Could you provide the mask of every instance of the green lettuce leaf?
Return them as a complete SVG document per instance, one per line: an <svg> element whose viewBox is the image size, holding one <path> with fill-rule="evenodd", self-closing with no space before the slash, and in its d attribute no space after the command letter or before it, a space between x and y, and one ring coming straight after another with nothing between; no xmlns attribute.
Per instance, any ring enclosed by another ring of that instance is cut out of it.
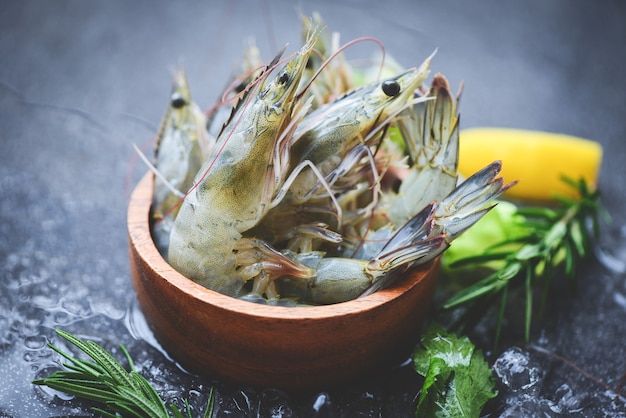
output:
<svg viewBox="0 0 626 418"><path fill-rule="evenodd" d="M488 400L498 395L494 389L495 383L492 377L492 372L479 349L475 351L475 347L467 337L460 338L447 332L438 325L432 325L421 341L423 347L416 350L413 355L414 369L425 378L416 412L416 417L479 417L482 409Z"/></svg>

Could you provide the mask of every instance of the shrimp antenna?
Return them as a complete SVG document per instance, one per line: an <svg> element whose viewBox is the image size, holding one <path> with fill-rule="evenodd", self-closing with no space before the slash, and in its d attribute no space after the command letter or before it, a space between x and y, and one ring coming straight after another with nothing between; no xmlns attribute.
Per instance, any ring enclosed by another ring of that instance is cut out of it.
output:
<svg viewBox="0 0 626 418"><path fill-rule="evenodd" d="M232 102L240 98L247 93L245 91L258 82L258 78L256 78L249 83L245 85L241 91L237 91L237 87L242 86L248 78L265 67L266 66L260 65L245 72L235 77L235 78L232 82L228 84L219 100L212 106L205 111L205 114L209 117L219 108L224 105ZM231 96L228 97L232 92L237 92Z"/></svg>
<svg viewBox="0 0 626 418"><path fill-rule="evenodd" d="M296 95L296 100L300 100L305 93L310 87L313 82L318 76L325 67L329 65L330 62L346 49L351 46L361 42L368 42L366 41L374 42L379 45L382 55L381 65L379 71L378 78L380 78L384 67L385 57L385 48L383 43L378 38L370 37L360 37L348 42L340 47L329 56L320 66L320 67L314 74L309 81L305 86L301 92Z"/></svg>
<svg viewBox="0 0 626 418"><path fill-rule="evenodd" d="M242 91L229 98L226 97L234 86L235 82L231 83L222 96L220 105L228 103L237 100L237 103L232 107L230 115L222 127L217 136L219 138L223 132L226 126L232 122L235 115L251 93L282 61L280 60L287 46L286 44L264 68L255 79L248 83ZM245 74L252 74L259 70L257 68Z"/></svg>
<svg viewBox="0 0 626 418"><path fill-rule="evenodd" d="M364 143L368 143L378 132L384 128L393 120L404 110L412 105L427 101L434 100L434 97L421 96L408 101L401 107L392 113L368 133L363 140Z"/></svg>
<svg viewBox="0 0 626 418"><path fill-rule="evenodd" d="M242 96L245 96L256 84L260 82L272 72L276 67L290 58L293 54L281 60L281 58L287 48L286 44L275 56L270 63L266 65L262 65L243 74L243 78L241 75L234 80L234 82L229 85L221 99L222 103L226 103ZM226 97L230 90L236 86L235 82L241 80L240 83L261 69L262 70L257 77L253 80L239 93L228 99Z"/></svg>
<svg viewBox="0 0 626 418"><path fill-rule="evenodd" d="M140 158L154 174L159 180L161 180L164 184L172 193L181 198L185 196L182 192L175 188L160 172L157 167L156 167L150 162L145 154L139 148L134 142L133 147L136 152Z"/></svg>

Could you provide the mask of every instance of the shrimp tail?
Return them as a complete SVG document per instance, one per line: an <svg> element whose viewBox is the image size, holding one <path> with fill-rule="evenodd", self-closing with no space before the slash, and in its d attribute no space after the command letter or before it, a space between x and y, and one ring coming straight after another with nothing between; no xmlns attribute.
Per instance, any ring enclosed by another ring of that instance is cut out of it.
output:
<svg viewBox="0 0 626 418"><path fill-rule="evenodd" d="M418 209L432 201L439 200L454 189L457 179L460 116L457 111L457 101L450 91L449 83L443 75L437 73L433 78L427 99L403 110L398 117L398 127L406 145L411 167L408 176L404 179L398 192L389 209L389 217L398 228Z"/></svg>
<svg viewBox="0 0 626 418"><path fill-rule="evenodd" d="M369 262L366 269L374 278L373 283L359 297L365 296L393 284L399 276L409 268L424 264L434 259L443 253L455 239L481 219L481 218L496 205L486 206L517 182L513 182L505 185L502 177L498 177L502 167L501 161L495 161L464 181L439 203L434 202L428 205L397 231L380 251L379 255Z"/></svg>
<svg viewBox="0 0 626 418"><path fill-rule="evenodd" d="M494 200L518 182L513 182L505 185L502 177L498 177L502 167L501 161L495 161L467 179L440 202L434 214L435 224L433 229L434 233L441 233L445 234L447 241L451 242L482 218L495 205L484 207L490 202Z"/></svg>
<svg viewBox="0 0 626 418"><path fill-rule="evenodd" d="M436 210L436 203L434 201L410 219L399 229L395 233L383 247L377 256L370 260L365 269L373 278L373 282L359 297L366 296L379 290L390 286L405 272L414 265L423 264L434 259L449 247L444 235L433 235L433 230L435 223L434 215Z"/></svg>

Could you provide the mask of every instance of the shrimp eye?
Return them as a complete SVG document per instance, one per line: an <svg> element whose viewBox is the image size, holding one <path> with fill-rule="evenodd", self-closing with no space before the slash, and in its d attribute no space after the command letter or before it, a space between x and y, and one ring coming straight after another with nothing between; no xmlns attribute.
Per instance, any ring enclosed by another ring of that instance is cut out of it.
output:
<svg viewBox="0 0 626 418"><path fill-rule="evenodd" d="M177 94L173 94L171 100L171 106L174 108L179 109L186 105L186 100Z"/></svg>
<svg viewBox="0 0 626 418"><path fill-rule="evenodd" d="M401 88L398 82L394 80L387 80L382 83L382 89L385 94L390 97L394 97L400 93Z"/></svg>
<svg viewBox="0 0 626 418"><path fill-rule="evenodd" d="M278 83L283 85L287 83L289 79L289 74L285 72L284 72L279 76Z"/></svg>

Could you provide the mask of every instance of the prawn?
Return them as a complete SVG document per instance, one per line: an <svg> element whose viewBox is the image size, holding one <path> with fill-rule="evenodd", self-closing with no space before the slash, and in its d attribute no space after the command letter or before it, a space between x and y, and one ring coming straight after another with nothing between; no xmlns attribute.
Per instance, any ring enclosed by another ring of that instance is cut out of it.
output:
<svg viewBox="0 0 626 418"><path fill-rule="evenodd" d="M458 94L456 98L450 93L449 82L440 74L436 74L426 95L430 100L415 103L401 111L395 120L407 150L409 165L399 179L400 185L397 191L385 189L381 201L364 231L354 230L354 234L360 236L360 243L352 253L351 257L364 258L374 256L392 235L396 229L401 227L417 211L434 201L440 201L455 189L458 181L457 167L458 161L460 116L457 112ZM392 183L396 181L386 179Z"/></svg>
<svg viewBox="0 0 626 418"><path fill-rule="evenodd" d="M276 185L274 181L275 150L279 134L289 122L294 108L296 91L315 39L313 34L300 51L269 81L268 72L277 64L280 54L268 65L268 69L246 93L234 108L231 116L219 135L213 151L198 173L194 181L195 185L185 198L172 228L168 253L169 263L182 274L210 289L232 296L238 295L254 266L242 269L236 260L239 252L256 254L254 242L242 240L242 234L259 222L270 207ZM263 252L274 258L281 268L297 277L309 274L309 270L274 251ZM268 266L259 260L256 265L258 272L266 272Z"/></svg>
<svg viewBox="0 0 626 418"><path fill-rule="evenodd" d="M432 81L428 96L434 99L417 103L413 106L406 109L398 116L398 126L406 145L411 162L411 170L400 186L397 194L392 195L387 213L393 224L398 226L404 223L414 212L416 207L420 208L432 201L439 201L453 190L458 181L459 117L457 113L457 104L460 94L455 98L451 96L449 82L440 74L436 74Z"/></svg>
<svg viewBox="0 0 626 418"><path fill-rule="evenodd" d="M283 297L294 297L304 301L320 304L337 303L364 296L389 286L405 271L433 260L449 247L451 242L484 216L493 206L485 207L488 202L492 201L514 184L504 185L502 177L498 177L501 169L501 163L496 161L472 176L456 188L440 202L433 202L427 205L398 229L387 239L374 257L364 258L325 257L324 253L319 251L295 254L294 258L301 263L315 270L315 276L303 279L280 279L277 284Z"/></svg>
<svg viewBox="0 0 626 418"><path fill-rule="evenodd" d="M202 144L210 144L205 128L206 119L199 107L192 99L186 76L182 69L174 73L173 87L169 105L159 128L155 150L154 164L156 171L152 203L153 235L155 243L160 252L166 255L169 242L169 237L178 209L178 205L182 196L192 187L194 177L204 162L204 154L202 150Z"/></svg>
<svg viewBox="0 0 626 418"><path fill-rule="evenodd" d="M336 303L372 293L393 283L402 272L432 260L448 248L452 241L479 220L492 208L487 205L515 183L505 185L500 175L501 163L494 162L456 187L457 177L456 169L458 157L458 116L456 112L456 103L449 91L449 85L443 76L435 75L428 96L434 100L419 102L401 112L396 121L407 144L411 165L410 171L397 193L389 191L384 202L376 207L379 216L387 215L390 222L367 237L369 246L363 246L349 258L341 257L328 257L321 251L295 254L294 259L316 270L315 276L304 280L286 279L279 280L278 286L283 296L292 297L315 303Z"/></svg>
<svg viewBox="0 0 626 418"><path fill-rule="evenodd" d="M428 75L431 56L420 66L393 77L355 89L329 104L323 105L308 113L314 97L298 90L317 39L317 28L298 53L270 78L281 57L282 51L253 82L247 83L242 96L219 133L208 157L198 172L180 207L171 231L168 253L169 264L185 276L208 288L231 296L270 303L293 298L303 303L322 304L344 302L388 286L410 269L431 261L448 248L452 241L475 223L492 207L486 206L509 187L500 176L501 165L496 161L457 186L458 120L455 102L443 77L436 75L428 95L420 96L422 82ZM378 172L388 170L392 157L379 152L388 126L397 126L407 144L409 173L397 191L383 189ZM355 213L346 225L338 220L345 209ZM338 217L334 231L326 221L334 214ZM355 247L346 237L355 237L363 242ZM299 219L293 214L307 214L306 220ZM371 198L362 192L375 189Z"/></svg>
<svg viewBox="0 0 626 418"><path fill-rule="evenodd" d="M314 195L320 184L320 176L325 178L327 188L334 186L335 181L346 178L346 173L354 168L358 168L362 157L367 156L374 160L368 146L374 145L373 134L386 124L394 113L406 106L407 101L428 75L431 56L418 68L411 69L391 78L371 83L353 90L333 102L318 108L302 119L295 130L289 150L290 172L295 175L280 204L267 215L255 232L267 238L281 236L281 231L288 230L310 231L309 237L337 243L336 235L327 231L328 223L323 223L318 227L311 224L293 224L301 221L305 212L313 212L319 215L327 211L323 206L327 194ZM294 251L306 241L305 235L296 233L295 244L288 244L287 248ZM341 188L347 190L353 190L357 182L362 180L362 176L353 176L351 181L345 181ZM301 170L305 163L315 166L317 170ZM319 202L320 198L324 201L321 208ZM309 242L306 247L313 247Z"/></svg>

